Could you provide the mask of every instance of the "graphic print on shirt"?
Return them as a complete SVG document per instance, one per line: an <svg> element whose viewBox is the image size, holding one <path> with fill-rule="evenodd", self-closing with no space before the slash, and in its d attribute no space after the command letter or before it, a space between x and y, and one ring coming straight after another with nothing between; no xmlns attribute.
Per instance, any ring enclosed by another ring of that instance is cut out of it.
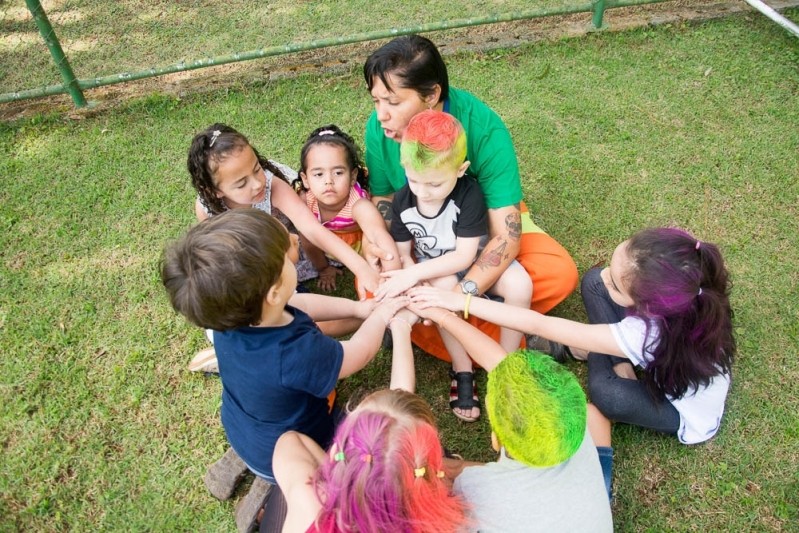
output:
<svg viewBox="0 0 799 533"><path fill-rule="evenodd" d="M456 239L455 230L455 225L460 213L460 209L451 198L435 218L428 218L421 215L415 207L411 207L403 211L400 216L401 220L413 237L415 254L417 258L432 259L455 250Z"/></svg>

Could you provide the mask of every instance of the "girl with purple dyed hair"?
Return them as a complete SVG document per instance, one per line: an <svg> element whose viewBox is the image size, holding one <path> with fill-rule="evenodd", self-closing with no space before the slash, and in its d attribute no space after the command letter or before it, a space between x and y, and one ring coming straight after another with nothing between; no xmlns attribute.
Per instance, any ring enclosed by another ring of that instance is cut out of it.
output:
<svg viewBox="0 0 799 533"><path fill-rule="evenodd" d="M563 363L568 356L588 361L588 387L593 407L605 417L592 417L592 435L597 446L610 446L610 421L639 425L662 433L675 434L683 444L700 443L713 437L719 428L730 383L731 368L736 348L732 327L733 314L729 301L731 283L720 252L716 245L699 240L683 230L672 228L654 228L640 231L616 247L608 267L590 269L582 279L581 290L590 325L506 306L483 299L472 299L468 310L466 296L426 287L411 290L412 303L422 306L437 306L468 313L503 326L524 331L535 336L527 345L537 349L544 348Z"/></svg>

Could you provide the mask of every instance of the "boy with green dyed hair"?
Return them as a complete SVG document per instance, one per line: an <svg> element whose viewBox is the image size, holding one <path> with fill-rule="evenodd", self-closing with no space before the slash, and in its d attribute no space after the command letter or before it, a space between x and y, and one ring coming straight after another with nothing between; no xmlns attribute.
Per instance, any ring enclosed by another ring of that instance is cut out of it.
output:
<svg viewBox="0 0 799 533"><path fill-rule="evenodd" d="M606 485L598 453L588 429L589 412L595 408L587 405L585 395L575 376L548 356L539 352L522 350L507 354L499 344L451 312L437 307L425 307L425 299L416 296L431 290L425 288L411 290L412 310L422 317L432 320L458 340L488 372L486 406L492 430L492 445L499 454L498 461L484 464L452 459L445 463L447 476L454 479L453 490L464 498L471 510L474 530L485 532L611 532L613 528L609 497L609 476Z"/></svg>
<svg viewBox="0 0 799 533"><path fill-rule="evenodd" d="M610 506L597 451L587 429L586 398L575 376L548 356L540 353L520 350L509 355L488 374L486 406L492 430L492 444L499 453L497 462L465 467L454 482L454 493L462 495L471 507L480 531L525 532L577 532L581 531L600 532L613 530Z"/></svg>

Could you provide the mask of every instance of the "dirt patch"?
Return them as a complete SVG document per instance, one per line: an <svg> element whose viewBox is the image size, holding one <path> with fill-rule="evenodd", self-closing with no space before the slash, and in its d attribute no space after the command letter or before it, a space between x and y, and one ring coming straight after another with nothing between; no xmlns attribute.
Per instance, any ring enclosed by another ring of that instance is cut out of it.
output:
<svg viewBox="0 0 799 533"><path fill-rule="evenodd" d="M80 119L108 109L129 99L156 93L178 96L296 76L303 73L314 72L333 74L360 67L368 54L378 46L379 42L367 42L316 50L183 72L98 88L84 92L91 105L89 109L75 109L69 97L64 95L0 104L0 120L7 121L46 112L64 112L69 118ZM436 32L431 36L445 56L463 51L485 51L498 48L507 48L540 41L577 37L594 31L589 12L564 16L556 16ZM623 31L633 28L709 20L743 12L757 13L744 2L728 0L679 0L633 7L610 9L605 12L603 31ZM778 10L799 6L799 0L774 0L769 2L770 6Z"/></svg>

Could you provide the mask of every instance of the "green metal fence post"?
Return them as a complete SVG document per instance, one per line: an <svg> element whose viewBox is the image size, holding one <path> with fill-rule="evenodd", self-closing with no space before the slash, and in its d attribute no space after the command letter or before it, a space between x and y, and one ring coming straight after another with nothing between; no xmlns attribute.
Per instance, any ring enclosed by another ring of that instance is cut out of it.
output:
<svg viewBox="0 0 799 533"><path fill-rule="evenodd" d="M593 8L593 18L592 20L594 28L598 30L603 28L603 17L605 9L605 0L592 0Z"/></svg>
<svg viewBox="0 0 799 533"><path fill-rule="evenodd" d="M67 59L63 51L56 35L39 1L40 0L26 0L27 6L32 15L60 73L65 86L72 98L74 103L77 107L85 107L87 103L82 91Z"/></svg>

